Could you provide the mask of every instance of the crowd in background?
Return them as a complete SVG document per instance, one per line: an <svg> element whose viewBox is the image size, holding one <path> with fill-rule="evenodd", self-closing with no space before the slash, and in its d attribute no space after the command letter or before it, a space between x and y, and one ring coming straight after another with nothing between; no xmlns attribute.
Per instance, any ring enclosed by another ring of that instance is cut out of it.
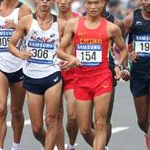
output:
<svg viewBox="0 0 150 150"><path fill-rule="evenodd" d="M137 8L140 7L141 3L140 5L140 0L130 0L126 1L122 0L109 0L109 4L107 8L109 12L110 12L119 19L123 19L124 17L125 16ZM74 0L73 4L72 5L72 11L80 13L83 13L85 10L83 6L84 4L84 0ZM1 3L2 0L0 0Z"/></svg>
<svg viewBox="0 0 150 150"><path fill-rule="evenodd" d="M119 0L108 0L110 1L108 7L107 6L108 11L109 11L115 16L119 19L123 19L124 17L125 16L131 12L135 9L139 7L141 4L140 5L140 0L130 0L127 2ZM72 5L72 10L76 12L80 12L80 13L84 12L83 3L85 2L82 0L74 0L73 4Z"/></svg>

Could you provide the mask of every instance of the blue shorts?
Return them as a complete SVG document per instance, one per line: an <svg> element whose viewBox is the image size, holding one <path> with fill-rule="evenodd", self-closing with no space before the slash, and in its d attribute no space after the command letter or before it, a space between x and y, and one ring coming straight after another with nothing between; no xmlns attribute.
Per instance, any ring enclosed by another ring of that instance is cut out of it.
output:
<svg viewBox="0 0 150 150"><path fill-rule="evenodd" d="M61 72L57 72L53 73L53 74L43 78L37 79L31 78L25 75L24 76L23 85L26 90L32 93L40 95L44 95L45 91L51 87L52 87L56 84L62 79L61 74Z"/></svg>
<svg viewBox="0 0 150 150"><path fill-rule="evenodd" d="M24 76L22 69L21 69L17 71L12 73L7 73L1 70L0 71L1 72L5 75L10 83L13 83L22 81Z"/></svg>
<svg viewBox="0 0 150 150"><path fill-rule="evenodd" d="M131 78L130 83L130 89L134 97L138 97L148 95L149 94L150 84L150 79L145 79L136 77L132 77L134 78Z"/></svg>

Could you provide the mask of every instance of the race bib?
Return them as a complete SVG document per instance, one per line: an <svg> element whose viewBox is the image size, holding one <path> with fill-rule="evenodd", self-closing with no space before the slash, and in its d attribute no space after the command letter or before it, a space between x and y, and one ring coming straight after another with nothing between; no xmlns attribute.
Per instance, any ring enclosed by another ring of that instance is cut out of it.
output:
<svg viewBox="0 0 150 150"><path fill-rule="evenodd" d="M135 52L137 52L139 56L149 56L150 58L150 36L148 35L136 35L134 38L134 42Z"/></svg>
<svg viewBox="0 0 150 150"><path fill-rule="evenodd" d="M76 55L79 60L82 64L84 66L96 66L100 65L100 64L102 61L102 54L101 45L99 44L80 44L78 45L77 46Z"/></svg>
<svg viewBox="0 0 150 150"><path fill-rule="evenodd" d="M28 61L33 63L42 64L53 64L53 60L56 55L56 52L54 50L54 44L49 42L43 42L29 41L28 46L29 48L30 46L33 55Z"/></svg>
<svg viewBox="0 0 150 150"><path fill-rule="evenodd" d="M13 30L12 29L8 29L6 30L0 30L0 52L8 52L8 44L11 37L13 33Z"/></svg>

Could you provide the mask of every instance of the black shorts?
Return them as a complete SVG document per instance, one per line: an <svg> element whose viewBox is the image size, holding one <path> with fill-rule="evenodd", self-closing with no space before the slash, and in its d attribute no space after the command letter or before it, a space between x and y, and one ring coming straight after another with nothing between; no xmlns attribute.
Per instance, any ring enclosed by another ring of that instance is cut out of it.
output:
<svg viewBox="0 0 150 150"><path fill-rule="evenodd" d="M1 70L0 71L1 72L5 75L10 83L12 83L19 82L23 80L24 76L22 69L21 69L17 71L12 73L7 73Z"/></svg>
<svg viewBox="0 0 150 150"><path fill-rule="evenodd" d="M24 76L23 85L26 90L32 93L40 95L44 95L45 91L51 87L52 87L56 84L62 79L61 74L61 72L57 72L53 73L53 74L43 78L37 79L31 78L25 75Z"/></svg>
<svg viewBox="0 0 150 150"><path fill-rule="evenodd" d="M145 79L136 77L131 78L133 77L131 75L130 84L130 89L132 93L133 96L136 97L144 96L149 94L150 84L150 77L149 79Z"/></svg>

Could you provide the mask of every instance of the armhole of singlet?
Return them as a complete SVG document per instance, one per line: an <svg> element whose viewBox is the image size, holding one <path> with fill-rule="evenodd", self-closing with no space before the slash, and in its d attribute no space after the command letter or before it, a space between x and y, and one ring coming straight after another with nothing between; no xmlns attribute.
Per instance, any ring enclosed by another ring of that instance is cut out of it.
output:
<svg viewBox="0 0 150 150"><path fill-rule="evenodd" d="M82 20L86 17L82 16L80 17L79 18L76 29L74 33L74 34L79 30L80 24L80 23L84 21Z"/></svg>
<svg viewBox="0 0 150 150"><path fill-rule="evenodd" d="M101 23L99 29L100 27L100 31L103 27L104 28L103 32L104 30L104 35L107 40L108 38L108 34L107 30L108 22L110 22L106 19L102 17L101 19Z"/></svg>
<svg viewBox="0 0 150 150"><path fill-rule="evenodd" d="M141 9L136 9L133 13L133 22L131 27L131 31L135 23L136 15L138 12L139 10L141 13Z"/></svg>
<svg viewBox="0 0 150 150"><path fill-rule="evenodd" d="M52 14L53 18L53 23L56 22L57 22L57 16L53 15Z"/></svg>
<svg viewBox="0 0 150 150"><path fill-rule="evenodd" d="M37 18L36 13L33 13L33 19L37 20Z"/></svg>
<svg viewBox="0 0 150 150"><path fill-rule="evenodd" d="M20 8L23 4L20 2L16 7L16 8Z"/></svg>
<svg viewBox="0 0 150 150"><path fill-rule="evenodd" d="M80 25L80 24L82 21L84 17L85 16L80 16L78 21L76 29L72 36L73 38L73 42L76 37L76 33L78 32Z"/></svg>

